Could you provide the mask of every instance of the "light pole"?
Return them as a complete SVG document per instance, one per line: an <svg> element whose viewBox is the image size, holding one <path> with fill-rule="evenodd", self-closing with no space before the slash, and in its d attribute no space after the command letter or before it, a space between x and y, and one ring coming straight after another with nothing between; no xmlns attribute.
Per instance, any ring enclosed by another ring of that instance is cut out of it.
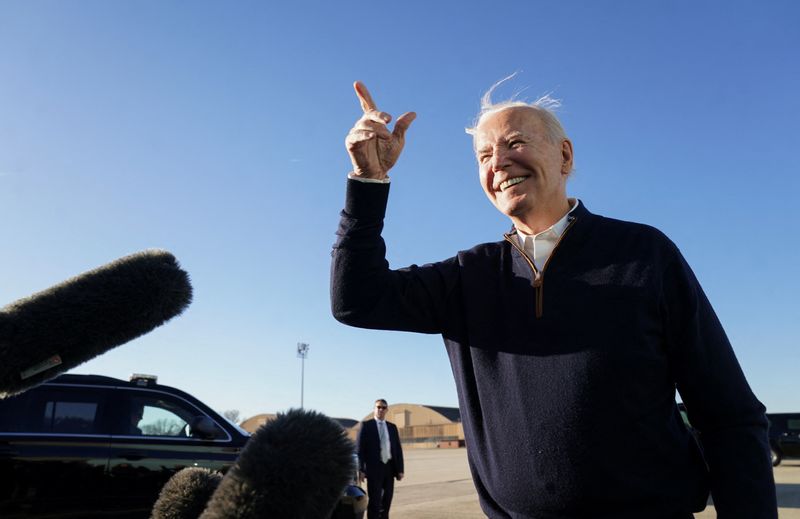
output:
<svg viewBox="0 0 800 519"><path fill-rule="evenodd" d="M309 344L305 343L297 343L297 357L301 359L301 409L303 409L304 391L304 362L308 354Z"/></svg>

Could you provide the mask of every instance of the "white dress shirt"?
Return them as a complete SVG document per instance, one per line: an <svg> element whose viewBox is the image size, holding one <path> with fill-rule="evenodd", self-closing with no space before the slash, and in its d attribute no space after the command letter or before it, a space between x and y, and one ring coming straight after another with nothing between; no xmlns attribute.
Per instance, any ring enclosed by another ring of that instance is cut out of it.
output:
<svg viewBox="0 0 800 519"><path fill-rule="evenodd" d="M533 261L536 267L541 271L564 232L567 227L569 222L568 218L570 213L578 206L578 201L571 197L568 201L571 207L567 214L549 228L534 235L527 235L518 230L517 233L520 245L526 253Z"/></svg>

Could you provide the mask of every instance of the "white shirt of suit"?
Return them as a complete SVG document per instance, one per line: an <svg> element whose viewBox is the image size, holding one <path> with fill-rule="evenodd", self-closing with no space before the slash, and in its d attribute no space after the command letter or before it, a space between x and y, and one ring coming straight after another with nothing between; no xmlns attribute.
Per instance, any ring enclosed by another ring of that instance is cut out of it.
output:
<svg viewBox="0 0 800 519"><path fill-rule="evenodd" d="M389 435L388 427L385 420L376 419L376 425L378 430L380 446L380 453L382 463L387 463L391 458L391 445Z"/></svg>

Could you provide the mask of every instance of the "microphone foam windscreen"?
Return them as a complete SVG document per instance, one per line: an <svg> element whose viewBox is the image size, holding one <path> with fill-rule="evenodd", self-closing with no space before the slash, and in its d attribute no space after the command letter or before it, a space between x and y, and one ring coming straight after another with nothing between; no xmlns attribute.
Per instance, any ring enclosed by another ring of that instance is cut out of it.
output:
<svg viewBox="0 0 800 519"><path fill-rule="evenodd" d="M172 476L163 487L153 508L150 519L197 519L206 507L208 501L222 479L222 475L205 468L195 467L189 467L183 469Z"/></svg>
<svg viewBox="0 0 800 519"><path fill-rule="evenodd" d="M17 301L0 309L0 399L16 394L58 375L100 354L146 333L181 313L191 302L192 292L188 274L180 268L174 256L163 250L147 250L123 258L65 281L48 289Z"/></svg>
<svg viewBox="0 0 800 519"><path fill-rule="evenodd" d="M291 410L258 429L246 445L234 466L228 472L213 495L201 519L327 519L347 485L355 469L353 456L354 448L342 427L324 415L311 411Z"/></svg>

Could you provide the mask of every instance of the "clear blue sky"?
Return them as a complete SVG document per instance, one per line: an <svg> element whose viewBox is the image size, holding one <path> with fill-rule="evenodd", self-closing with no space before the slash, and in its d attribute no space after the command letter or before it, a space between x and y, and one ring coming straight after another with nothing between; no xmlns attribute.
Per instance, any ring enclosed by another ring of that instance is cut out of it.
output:
<svg viewBox="0 0 800 519"><path fill-rule="evenodd" d="M510 224L484 199L465 127L472 122L481 93L500 77L522 71L500 96L528 87L522 95L534 99L546 91L563 100L561 119L575 146L577 172L568 189L594 212L658 226L680 246L715 306L755 392L771 411L800 411L798 328L800 321L800 218L794 204L800 185L800 3L793 1L641 1L503 2L441 1L372 2L0 1L0 273L0 306L129 253L154 246L172 251L192 277L196 299L185 315L74 370L126 378L132 372L155 373L163 383L189 390L220 411L235 408L246 416L300 405L300 362L294 354L298 340L312 345L305 369L305 405L334 416L360 418L370 411L373 399L451 406L458 405L449 366L440 337L353 329L336 323L329 312L329 261L349 165L342 141L361 111L350 85L359 78L369 86L380 109L396 114L417 111L405 152L395 169L385 235L393 268L443 259L479 242L497 240Z"/></svg>

